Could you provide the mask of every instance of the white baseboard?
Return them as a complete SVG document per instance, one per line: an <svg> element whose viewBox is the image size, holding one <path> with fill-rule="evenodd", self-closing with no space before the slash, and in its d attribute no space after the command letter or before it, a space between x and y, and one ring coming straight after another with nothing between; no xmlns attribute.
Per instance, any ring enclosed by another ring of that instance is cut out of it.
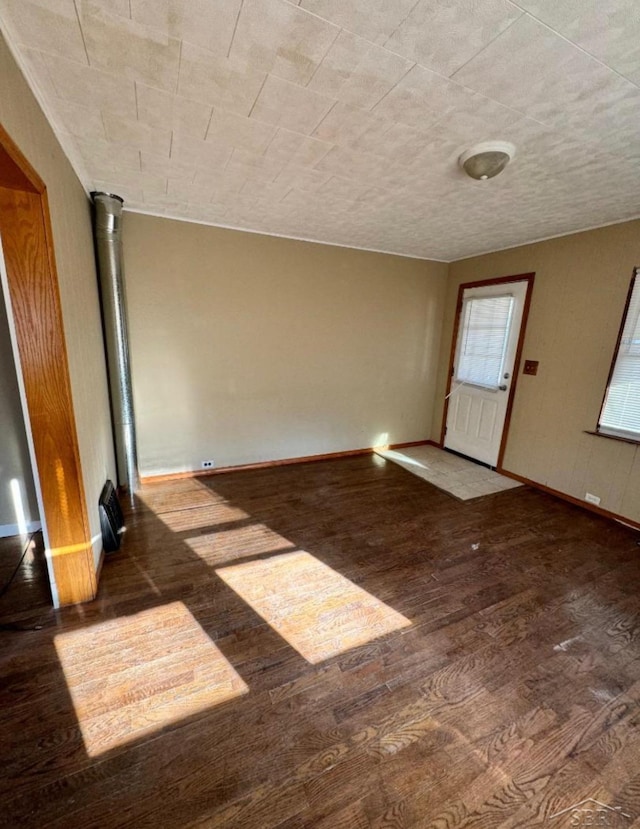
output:
<svg viewBox="0 0 640 829"><path fill-rule="evenodd" d="M5 524L0 526L0 538L11 537L11 536L20 535L20 526L17 524ZM33 521L27 523L26 529L27 533L35 532L41 530L42 526L40 521Z"/></svg>

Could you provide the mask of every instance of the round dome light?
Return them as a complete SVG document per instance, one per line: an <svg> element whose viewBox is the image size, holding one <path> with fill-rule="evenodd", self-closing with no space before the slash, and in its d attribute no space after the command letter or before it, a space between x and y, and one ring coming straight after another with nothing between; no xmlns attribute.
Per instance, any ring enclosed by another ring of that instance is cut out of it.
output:
<svg viewBox="0 0 640 829"><path fill-rule="evenodd" d="M501 172L515 155L515 146L508 142L495 141L480 143L466 151L459 157L459 163L463 170L473 179L482 181L492 178Z"/></svg>

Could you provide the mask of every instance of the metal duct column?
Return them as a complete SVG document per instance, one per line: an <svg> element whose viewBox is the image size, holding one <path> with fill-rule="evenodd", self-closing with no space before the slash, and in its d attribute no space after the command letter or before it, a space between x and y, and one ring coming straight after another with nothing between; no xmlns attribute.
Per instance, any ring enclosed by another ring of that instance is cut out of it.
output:
<svg viewBox="0 0 640 829"><path fill-rule="evenodd" d="M102 306L103 325L107 359L113 427L119 485L126 486L131 496L139 487L139 477L137 461L137 450L131 380L127 324L123 280L123 265L121 229L123 200L118 196L95 191L92 195L95 208L94 217L94 227Z"/></svg>

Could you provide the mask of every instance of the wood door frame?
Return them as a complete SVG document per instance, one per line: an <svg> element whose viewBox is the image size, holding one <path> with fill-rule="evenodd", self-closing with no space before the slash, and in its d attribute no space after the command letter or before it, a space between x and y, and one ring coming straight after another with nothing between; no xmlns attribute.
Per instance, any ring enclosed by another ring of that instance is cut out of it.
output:
<svg viewBox="0 0 640 829"><path fill-rule="evenodd" d="M447 420L449 405L449 395L451 390L463 300L464 290L480 287L486 287L516 282L527 282L527 287L513 369L513 378L509 391L501 440L496 466L496 470L501 471L509 431L514 398L518 380L521 360L535 277L535 271L511 276L499 277L463 283L459 285L457 297L452 342L450 351L440 439L440 447L444 448L447 425Z"/></svg>
<svg viewBox="0 0 640 829"><path fill-rule="evenodd" d="M4 128L0 124L0 224L11 306L9 311L13 321L41 495L42 522L46 530L48 564L53 570L59 606L93 599L98 589L76 427L46 185Z"/></svg>

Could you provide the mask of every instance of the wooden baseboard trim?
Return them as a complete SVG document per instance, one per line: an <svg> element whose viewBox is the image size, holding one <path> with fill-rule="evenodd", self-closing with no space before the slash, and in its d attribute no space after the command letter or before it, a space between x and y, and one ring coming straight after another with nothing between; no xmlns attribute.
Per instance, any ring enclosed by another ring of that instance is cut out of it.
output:
<svg viewBox="0 0 640 829"><path fill-rule="evenodd" d="M141 484L145 485L183 479L206 477L233 472L266 469L281 466L338 459L357 456L370 455L374 453L375 447L365 448L329 453L283 459L203 470L197 470L141 477ZM436 445L430 439L387 445L386 449L398 449L424 445Z"/></svg>
<svg viewBox="0 0 640 829"><path fill-rule="evenodd" d="M537 489L586 510L596 514L602 517L610 519L636 530L640 530L640 523L628 518L595 505L589 503L561 491L557 490L515 473L508 471L503 468L497 468L496 471L505 476Z"/></svg>
<svg viewBox="0 0 640 829"><path fill-rule="evenodd" d="M388 445L386 448L392 450L426 445L437 446L437 443L430 439L426 439L428 440L424 440L409 442Z"/></svg>

